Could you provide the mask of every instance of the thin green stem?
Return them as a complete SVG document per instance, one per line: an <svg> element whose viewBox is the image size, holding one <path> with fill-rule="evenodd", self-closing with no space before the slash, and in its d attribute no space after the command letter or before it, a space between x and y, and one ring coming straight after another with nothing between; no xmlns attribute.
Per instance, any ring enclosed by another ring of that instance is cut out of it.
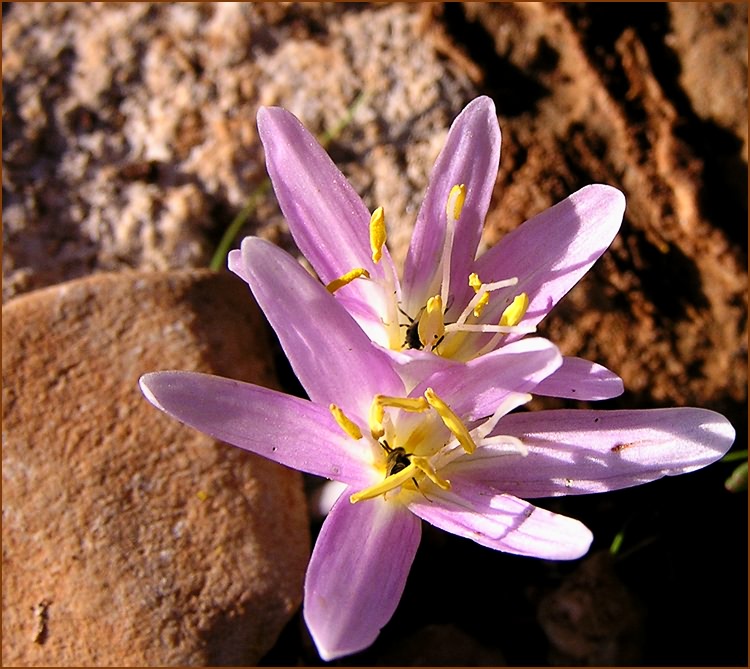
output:
<svg viewBox="0 0 750 669"><path fill-rule="evenodd" d="M734 451L727 454L721 458L720 462L733 462L740 461L748 459L748 450L742 450L740 451Z"/></svg>

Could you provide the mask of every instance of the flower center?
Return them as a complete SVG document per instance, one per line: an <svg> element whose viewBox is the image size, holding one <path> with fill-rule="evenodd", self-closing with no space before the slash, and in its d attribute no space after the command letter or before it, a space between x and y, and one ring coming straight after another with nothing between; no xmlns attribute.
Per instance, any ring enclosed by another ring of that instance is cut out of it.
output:
<svg viewBox="0 0 750 669"><path fill-rule="evenodd" d="M497 409L491 417L470 431L454 410L429 387L421 397L411 398L376 395L371 402L368 423L371 440L378 445L373 466L382 480L349 496L352 504L403 489L423 492L419 484L431 482L443 490L450 490L451 484L439 471L459 457L470 457L479 446L492 446L496 455L499 448L507 454L526 455L526 448L517 438L503 435L488 436L503 415L531 399L531 395L512 393ZM356 441L364 438L362 429L334 404L328 406L334 418L347 435Z"/></svg>
<svg viewBox="0 0 750 669"><path fill-rule="evenodd" d="M450 488L450 482L438 474L438 457L447 444L455 447L456 441L466 453L473 453L476 445L466 426L455 413L430 387L421 397L411 398L376 395L372 400L368 421L370 436L380 447L374 466L383 477L381 481L352 495L349 500L354 503L382 495L405 486L418 489L421 482L427 479L445 491ZM362 430L333 403L329 408L336 421L349 436L356 440L363 438Z"/></svg>
<svg viewBox="0 0 750 669"><path fill-rule="evenodd" d="M488 322L482 318L493 292L516 285L518 278L485 283L475 273L469 274L468 281L475 294L455 321L449 322L446 317L450 299L451 273L451 257L456 226L461 216L467 190L463 183L452 187L447 199L445 237L439 265L435 275L440 280L439 293L431 296L417 314L409 314L404 311L398 298L397 279L388 272L382 286L386 305L381 320L386 329L389 347L396 350L411 349L428 351L444 357L467 361L494 349L510 334L527 334L535 331L534 327L520 325L526 313L529 301L527 294L522 291L506 306L497 322ZM379 206L371 216L369 235L373 262L379 263L386 243L386 230L383 208ZM333 293L356 279L373 280L365 268L355 268L328 284L327 289Z"/></svg>

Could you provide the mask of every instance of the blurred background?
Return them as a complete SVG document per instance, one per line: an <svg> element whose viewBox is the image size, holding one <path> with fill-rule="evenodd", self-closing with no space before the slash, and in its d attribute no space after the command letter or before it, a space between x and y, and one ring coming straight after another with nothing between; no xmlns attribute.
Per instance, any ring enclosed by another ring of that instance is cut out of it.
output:
<svg viewBox="0 0 750 669"><path fill-rule="evenodd" d="M606 183L622 189L628 199L625 221L611 248L542 325L542 332L568 353L597 361L623 376L625 394L596 408L706 407L727 415L737 430L736 452L747 445L747 3L203 3L153 4L3 3L3 304L33 291L107 271L224 267L226 250L251 233L296 251L268 186L254 118L260 104L285 106L321 139L370 209L385 207L392 255L401 262L432 165L454 117L480 93L494 99L503 136L500 171L482 241L487 245L587 183ZM578 518L592 529L596 539L588 557L572 563L549 563L497 553L427 527L401 606L372 648L339 665L747 665L747 496L724 487L736 464L717 463L704 471L610 494L539 501L541 506ZM297 666L321 664L297 612L260 664ZM269 332L279 385L289 392L300 392ZM535 409L575 404L534 399ZM614 557L608 548L620 533L623 543ZM310 510L312 537L321 522Z"/></svg>

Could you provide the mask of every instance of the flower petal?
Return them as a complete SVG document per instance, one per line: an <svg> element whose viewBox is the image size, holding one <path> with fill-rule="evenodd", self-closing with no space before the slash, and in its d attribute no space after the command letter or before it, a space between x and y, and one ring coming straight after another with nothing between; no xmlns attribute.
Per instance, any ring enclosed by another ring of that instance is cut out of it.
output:
<svg viewBox="0 0 750 669"><path fill-rule="evenodd" d="M422 395L429 386L464 420L473 421L493 414L501 402L511 393L521 393L532 392L537 384L560 366L562 357L557 348L548 340L538 337L528 337L474 359L463 365L456 365L443 369L419 383L409 394L414 397Z"/></svg>
<svg viewBox="0 0 750 669"><path fill-rule="evenodd" d="M452 465L444 471L450 478L452 486L451 491L443 491L436 487L429 490L429 502L414 496L408 507L413 513L435 526L493 549L525 556L560 560L577 559L587 552L593 539L592 533L580 521L536 507L521 499L480 487L453 474Z"/></svg>
<svg viewBox="0 0 750 669"><path fill-rule="evenodd" d="M293 114L279 107L260 107L257 117L259 134L265 150L267 167L278 201L297 246L310 263L325 285L356 267L366 268L373 278L382 278L385 264L393 266L386 248L380 263L373 263L369 237L370 213L350 184L317 141ZM342 289L343 294L360 294L366 297L373 293L374 285L363 281L357 281Z"/></svg>
<svg viewBox="0 0 750 669"><path fill-rule="evenodd" d="M346 436L326 408L273 390L238 381L200 373L179 371L164 371L146 374L140 378L141 389L148 400L158 408L184 423L215 438L301 471L359 486L369 485L371 481L370 449Z"/></svg>
<svg viewBox="0 0 750 669"><path fill-rule="evenodd" d="M621 395L624 391L622 379L608 369L596 363L580 358L565 355L561 366L537 385L534 389L535 394L554 397L591 401L609 399Z"/></svg>
<svg viewBox="0 0 750 669"><path fill-rule="evenodd" d="M391 618L398 604L421 537L421 522L401 504L379 497L352 505L348 498L353 489L348 489L339 498L325 520L313 551L305 581L304 617L321 657L327 661L363 650L373 643L382 628Z"/></svg>
<svg viewBox="0 0 750 669"><path fill-rule="evenodd" d="M432 283L440 262L445 237L447 200L453 185L466 184L467 191L462 213L457 224L451 255L451 292L454 296L453 305L460 311L470 290L467 281L480 239L485 217L489 206L499 166L501 135L493 101L484 95L470 102L454 121L449 131L445 144L434 165L427 191L418 215L404 268L403 291L406 313L416 313L435 292Z"/></svg>
<svg viewBox="0 0 750 669"><path fill-rule="evenodd" d="M506 289L490 301L483 314L483 322L496 321L515 295L525 291L529 298L529 307L520 325L535 325L544 318L560 299L572 288L609 246L617 233L621 224L625 207L625 198L619 190L605 185L590 185L579 190L561 202L537 215L504 237L477 260L475 270L485 283L518 276L519 283L511 289Z"/></svg>
<svg viewBox="0 0 750 669"><path fill-rule="evenodd" d="M312 401L325 405L334 403L353 416L366 416L373 397L376 393L403 394L403 384L393 368L389 356L372 342L336 299L291 256L276 246L260 238L248 237L242 241L242 268L239 274L248 282L258 303L276 332L295 373Z"/></svg>
<svg viewBox="0 0 750 669"><path fill-rule="evenodd" d="M669 408L631 411L592 411L558 410L509 414L501 419L493 433L518 437L528 449L527 457L485 451L481 446L470 458L459 458L450 466L480 485L487 485L521 497L541 497L604 492L646 483L662 477L686 473L704 467L722 457L734 442L735 432L730 423L718 413L698 408Z"/></svg>

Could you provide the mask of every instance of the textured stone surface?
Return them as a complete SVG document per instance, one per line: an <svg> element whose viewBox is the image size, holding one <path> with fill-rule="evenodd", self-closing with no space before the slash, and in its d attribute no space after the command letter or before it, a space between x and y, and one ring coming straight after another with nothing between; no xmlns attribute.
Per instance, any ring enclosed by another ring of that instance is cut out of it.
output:
<svg viewBox="0 0 750 669"><path fill-rule="evenodd" d="M254 121L258 105L281 104L295 113L319 136L338 123L361 92L367 95L356 108L356 130L333 148L337 159L367 200L388 205L392 238L403 248L430 169L450 122L475 91L467 76L424 46L420 13L408 5L394 4L371 9L340 5L256 3L98 4L56 3L12 6L3 22L4 297L96 271L126 267L163 269L206 265L218 236L266 174ZM247 229L289 245L285 223L272 206L261 207Z"/></svg>
<svg viewBox="0 0 750 669"><path fill-rule="evenodd" d="M18 665L206 665L255 663L274 643L281 629L300 603L309 543L307 512L299 474L235 448L211 440L157 411L142 397L136 381L143 372L178 368L215 373L274 386L263 323L244 283L229 275L187 272L105 274L59 285L18 298L3 306L3 662Z"/></svg>

